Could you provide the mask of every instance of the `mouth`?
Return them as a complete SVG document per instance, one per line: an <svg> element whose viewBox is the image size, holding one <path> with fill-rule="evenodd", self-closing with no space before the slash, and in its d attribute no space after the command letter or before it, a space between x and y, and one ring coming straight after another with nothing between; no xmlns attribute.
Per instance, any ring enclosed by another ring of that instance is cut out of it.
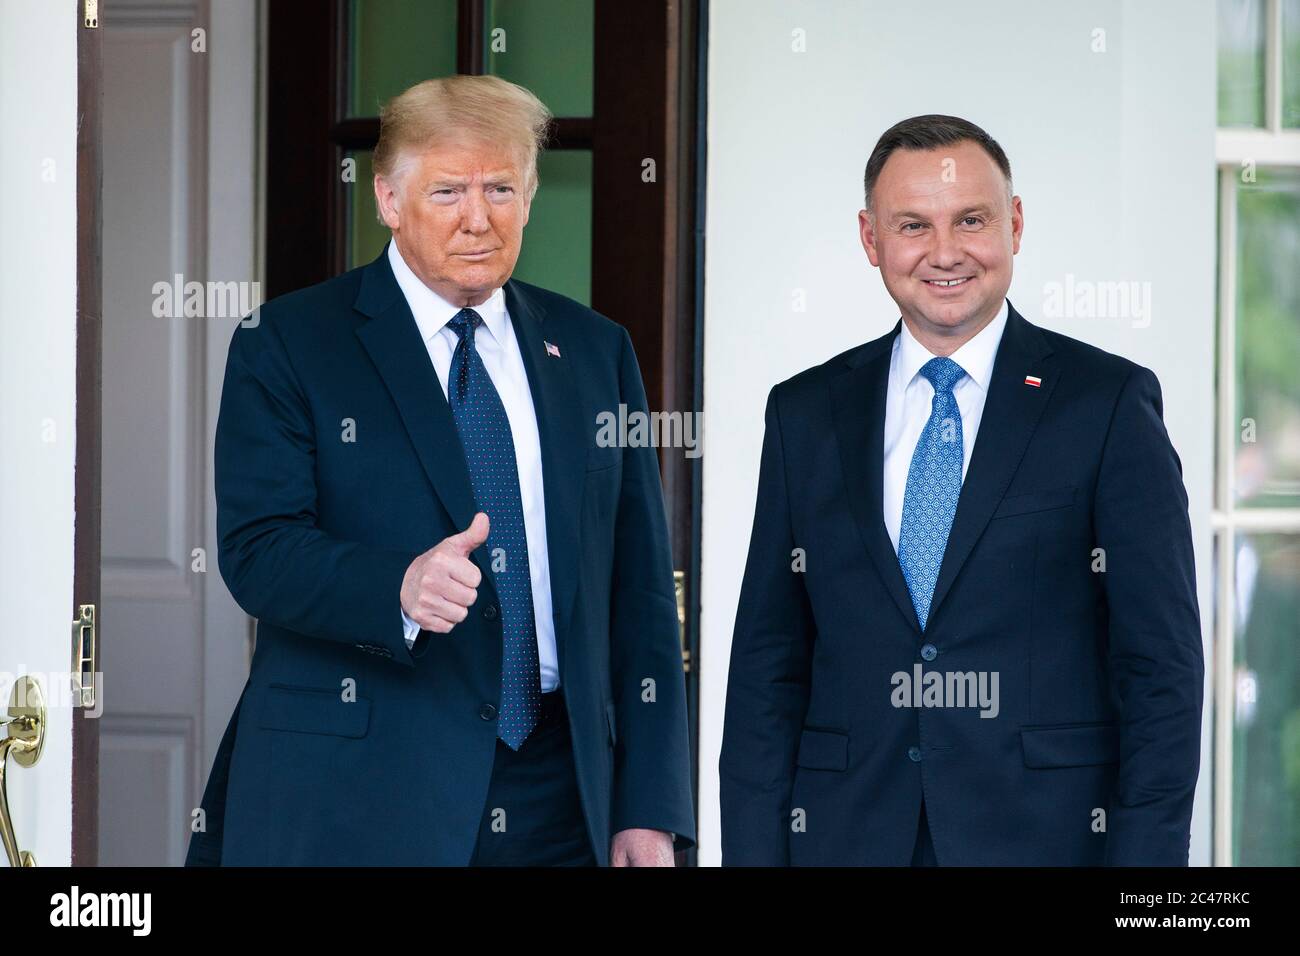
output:
<svg viewBox="0 0 1300 956"><path fill-rule="evenodd" d="M935 290L950 290L960 288L975 278L972 276L967 276L950 279L921 279L923 283Z"/></svg>
<svg viewBox="0 0 1300 956"><path fill-rule="evenodd" d="M486 249L477 251L458 253L453 254L458 257L467 259L471 261L480 261L495 253L496 249Z"/></svg>

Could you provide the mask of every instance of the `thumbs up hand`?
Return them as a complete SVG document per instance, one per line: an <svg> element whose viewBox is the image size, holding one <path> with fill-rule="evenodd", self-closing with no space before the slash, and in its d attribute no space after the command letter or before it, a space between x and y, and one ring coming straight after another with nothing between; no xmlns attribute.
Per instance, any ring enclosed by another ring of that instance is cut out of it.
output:
<svg viewBox="0 0 1300 956"><path fill-rule="evenodd" d="M477 596L477 588L481 581L481 572L468 556L488 539L489 519L485 513L479 511L467 529L448 537L415 559L406 571L401 589L400 602L405 613L423 629L438 633L449 633L456 624L465 619Z"/></svg>

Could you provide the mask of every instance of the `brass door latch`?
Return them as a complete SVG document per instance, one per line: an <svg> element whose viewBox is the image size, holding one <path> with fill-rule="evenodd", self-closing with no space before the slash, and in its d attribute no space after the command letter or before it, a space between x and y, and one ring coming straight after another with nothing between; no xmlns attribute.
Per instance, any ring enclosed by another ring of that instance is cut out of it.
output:
<svg viewBox="0 0 1300 956"><path fill-rule="evenodd" d="M20 850L9 809L6 786L8 759L11 753L16 764L27 769L39 761L42 752L47 718L44 700L38 682L29 676L23 676L16 681L11 694L7 719L0 722L5 734L0 740L0 837L11 867L35 867L37 862L31 852Z"/></svg>

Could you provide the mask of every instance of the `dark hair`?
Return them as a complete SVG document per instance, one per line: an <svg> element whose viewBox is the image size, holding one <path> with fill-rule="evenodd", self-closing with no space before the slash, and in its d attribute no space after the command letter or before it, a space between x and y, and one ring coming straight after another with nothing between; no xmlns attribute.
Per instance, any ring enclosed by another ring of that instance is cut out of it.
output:
<svg viewBox="0 0 1300 956"><path fill-rule="evenodd" d="M980 127L960 117L935 114L927 114L906 119L895 124L880 137L867 162L864 178L864 198L867 210L872 209L872 193L876 182L889 156L897 149L920 150L931 150L965 141L974 141L992 158L1006 178L1009 193L1011 189L1011 172L1008 158L999 144Z"/></svg>

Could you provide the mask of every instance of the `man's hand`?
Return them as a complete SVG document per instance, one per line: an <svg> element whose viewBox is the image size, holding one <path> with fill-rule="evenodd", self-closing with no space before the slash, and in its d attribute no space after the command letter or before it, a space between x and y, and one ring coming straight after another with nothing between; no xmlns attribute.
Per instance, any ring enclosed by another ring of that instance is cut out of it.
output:
<svg viewBox="0 0 1300 956"><path fill-rule="evenodd" d="M437 633L448 633L458 623L465 619L477 596L477 588L481 581L481 571L469 558L470 554L487 540L489 532L489 519L485 513L479 512L465 531L448 537L414 560L406 571L401 589L400 602L405 613L422 628Z"/></svg>
<svg viewBox="0 0 1300 956"><path fill-rule="evenodd" d="M620 831L614 835L611 845L611 867L675 867L675 861L672 847L673 843L671 835L665 831L646 829L629 829Z"/></svg>

